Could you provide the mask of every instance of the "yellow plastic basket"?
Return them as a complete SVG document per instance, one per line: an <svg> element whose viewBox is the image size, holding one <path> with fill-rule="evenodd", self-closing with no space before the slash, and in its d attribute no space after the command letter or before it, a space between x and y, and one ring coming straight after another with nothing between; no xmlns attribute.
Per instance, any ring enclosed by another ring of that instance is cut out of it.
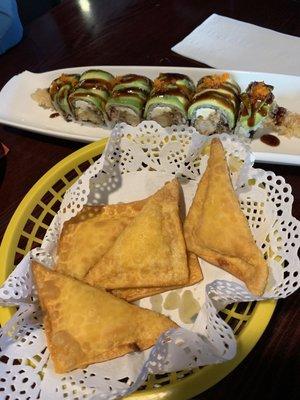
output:
<svg viewBox="0 0 300 400"><path fill-rule="evenodd" d="M40 245L48 227L59 208L64 193L74 182L101 154L106 144L106 140L101 140L86 146L70 155L50 169L34 186L25 197L14 214L6 231L0 249L0 258L2 267L0 271L0 283L2 283L13 269L30 249ZM267 325L275 308L276 301L267 301L258 303L237 303L229 306L221 312L221 316L231 327L236 335L238 346L237 354L233 360L219 365L213 365L186 371L182 371L161 375L150 375L144 385L135 393L129 396L130 400L139 399L174 399L179 400L188 399L204 391L218 382L233 370L249 353L261 336ZM13 314L14 308L0 308L0 324L3 325Z"/></svg>

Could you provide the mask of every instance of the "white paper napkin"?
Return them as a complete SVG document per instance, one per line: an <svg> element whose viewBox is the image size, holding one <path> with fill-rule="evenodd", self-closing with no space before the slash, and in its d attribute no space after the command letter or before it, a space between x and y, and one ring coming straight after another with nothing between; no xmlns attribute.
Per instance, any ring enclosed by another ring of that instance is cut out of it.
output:
<svg viewBox="0 0 300 400"><path fill-rule="evenodd" d="M213 14L201 24L195 30L179 43L172 48L173 51L184 56L207 64L215 68L264 72L269 72L296 75L300 75L300 38L284 34L268 29L215 14Z"/></svg>

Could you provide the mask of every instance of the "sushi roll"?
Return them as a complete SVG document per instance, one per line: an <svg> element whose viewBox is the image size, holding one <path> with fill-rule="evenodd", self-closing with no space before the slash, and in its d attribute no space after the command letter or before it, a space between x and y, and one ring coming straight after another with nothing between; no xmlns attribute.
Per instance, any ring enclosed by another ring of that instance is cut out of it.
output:
<svg viewBox="0 0 300 400"><path fill-rule="evenodd" d="M239 108L240 98L239 100L240 89L239 85L232 79L228 73L226 73L219 75L214 75L206 76L200 79L197 85L196 92L192 99L192 101L188 111L188 117L192 126L194 126L199 133L206 135L225 132L232 131L236 124Z"/></svg>
<svg viewBox="0 0 300 400"><path fill-rule="evenodd" d="M188 76L182 74L168 73L161 73L158 78L155 79L153 89L145 107L144 118L147 120L154 120L162 126L164 127L173 125L186 124L187 122L187 112L190 102L190 101L195 89L194 84Z"/></svg>
<svg viewBox="0 0 300 400"><path fill-rule="evenodd" d="M75 120L82 122L88 122L97 125L106 125L108 120L105 108L107 100L109 96L112 85L112 82L114 78L110 73L100 70L88 70L81 75L77 85L73 92L69 94L69 103Z"/></svg>
<svg viewBox="0 0 300 400"><path fill-rule="evenodd" d="M235 131L236 133L244 136L248 136L254 133L258 128L263 127L265 121L271 114L276 106L273 93L273 86L265 84L264 82L251 82L248 86L245 92L241 93L240 97L241 99L238 121Z"/></svg>
<svg viewBox="0 0 300 400"><path fill-rule="evenodd" d="M72 119L73 115L71 107L69 101L69 94L73 91L77 84L79 79L79 75L75 74L62 74L59 78L55 79L50 85L48 92L49 91L50 96L53 107L60 114L68 121Z"/></svg>
<svg viewBox="0 0 300 400"><path fill-rule="evenodd" d="M116 77L113 83L111 95L106 104L106 111L111 124L114 125L118 122L125 122L130 125L135 126L139 124L142 120L144 107L152 87L152 81L148 78L143 76L132 74Z"/></svg>

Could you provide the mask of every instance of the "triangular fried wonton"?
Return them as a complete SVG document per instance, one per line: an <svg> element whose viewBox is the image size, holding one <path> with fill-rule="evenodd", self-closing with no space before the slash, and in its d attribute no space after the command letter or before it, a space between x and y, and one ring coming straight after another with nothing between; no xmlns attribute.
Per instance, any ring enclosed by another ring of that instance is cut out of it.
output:
<svg viewBox="0 0 300 400"><path fill-rule="evenodd" d="M233 189L222 143L217 139L213 139L211 143L210 156L206 170L201 180L184 224L184 232L188 250L209 262L222 268L243 281L251 292L256 295L261 295L264 291L268 276L268 267L252 236L247 220L240 208L239 202Z"/></svg>
<svg viewBox="0 0 300 400"><path fill-rule="evenodd" d="M117 237L121 232L141 210L149 198L143 200L129 203L108 205L92 206L84 206L82 210L74 217L65 223L60 238L58 248L58 259L55 270L82 280L88 271L103 255L113 244ZM117 289L112 291L113 294L128 301L133 301L167 291L179 287L175 286L167 287L122 289ZM189 252L188 257L189 279L185 286L193 285L203 279L201 268L197 257L193 254Z"/></svg>
<svg viewBox="0 0 300 400"><path fill-rule="evenodd" d="M142 288L119 289L115 289L111 291L112 294L125 300L131 302L147 297L174 289L178 289L178 286L172 286L170 287L164 287ZM203 278L202 272L198 258L195 254L188 252L187 254L189 273L189 278L188 282L185 286L190 286L200 282Z"/></svg>
<svg viewBox="0 0 300 400"><path fill-rule="evenodd" d="M64 224L60 237L57 254L58 259L55 270L82 280L89 270L107 251L112 245L116 239L129 223L143 207L147 199L139 201L124 204L93 206L84 206L82 210L74 217Z"/></svg>
<svg viewBox="0 0 300 400"><path fill-rule="evenodd" d="M151 347L162 333L171 328L178 327L175 323L165 316L130 304L108 293L103 289L95 288L75 279L56 272L33 261L32 269L38 294L44 315L44 323L49 350L57 373L63 373L95 363L118 357L135 350L143 350Z"/></svg>
<svg viewBox="0 0 300 400"><path fill-rule="evenodd" d="M122 232L108 251L88 273L85 279L89 284L110 289L183 285L188 283L189 273L187 262L186 248L179 213L179 182L175 179L168 183L147 201L143 208L134 219Z"/></svg>

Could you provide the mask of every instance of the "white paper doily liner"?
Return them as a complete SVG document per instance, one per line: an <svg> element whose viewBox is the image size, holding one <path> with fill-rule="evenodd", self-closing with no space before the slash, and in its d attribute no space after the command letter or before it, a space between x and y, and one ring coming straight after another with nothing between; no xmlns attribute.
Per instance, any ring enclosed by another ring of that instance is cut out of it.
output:
<svg viewBox="0 0 300 400"><path fill-rule="evenodd" d="M143 352L132 353L114 360L97 364L66 374L55 374L46 344L41 315L31 277L30 258L34 258L50 267L54 264L56 256L56 246L63 223L78 213L85 204L93 204L126 202L147 197L176 175L182 184L187 211L199 180L205 170L208 158L206 144L213 138L200 135L193 129L183 126L164 129L149 120L134 128L121 123L114 129L102 157L92 165L66 193L57 216L53 219L40 248L32 250L15 269L0 289L0 305L19 307L17 312L0 332L0 349L2 357L0 363L0 396L2 392L11 399L36 399L39 394L41 399L113 399L136 390L145 380L149 373L163 373L223 362L233 358L236 352L236 342L232 330L217 313L229 303L287 297L299 287L300 264L297 254L299 243L300 224L291 214L293 198L290 186L280 177L271 172L252 168L254 159L247 146L237 138L226 134L218 135L225 149L234 187L257 243L268 260L270 276L265 294L260 298L253 297L242 282L224 271L200 260L205 280L189 288L184 288L143 299L136 303L140 306L158 311L169 316L182 327L163 334L153 348Z"/></svg>

